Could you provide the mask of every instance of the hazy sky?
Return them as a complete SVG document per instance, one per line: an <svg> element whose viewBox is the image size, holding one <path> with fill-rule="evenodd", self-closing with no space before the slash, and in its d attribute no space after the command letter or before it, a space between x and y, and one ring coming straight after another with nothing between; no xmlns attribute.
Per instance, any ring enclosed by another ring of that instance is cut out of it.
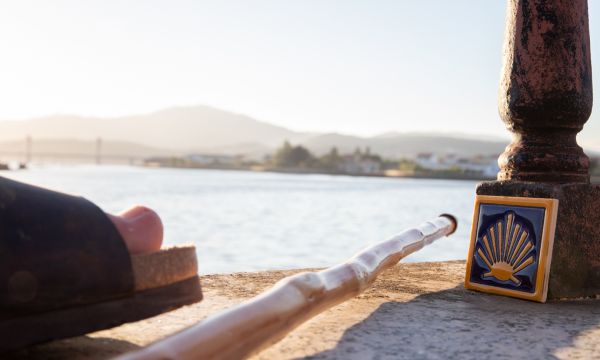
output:
<svg viewBox="0 0 600 360"><path fill-rule="evenodd" d="M303 131L332 131L363 135L370 135L388 131L431 131L479 133L500 136L506 133L497 113L496 97L499 79L506 1L496 0L379 1L375 0L214 0L118 1L100 0L48 1L0 0L0 119L15 119L61 113L101 116L111 116L150 112L169 106L203 104L249 115L264 121ZM593 60L600 60L600 6L590 1L590 15ZM600 131L600 116L593 115L582 137L584 144L600 145L594 138Z"/></svg>

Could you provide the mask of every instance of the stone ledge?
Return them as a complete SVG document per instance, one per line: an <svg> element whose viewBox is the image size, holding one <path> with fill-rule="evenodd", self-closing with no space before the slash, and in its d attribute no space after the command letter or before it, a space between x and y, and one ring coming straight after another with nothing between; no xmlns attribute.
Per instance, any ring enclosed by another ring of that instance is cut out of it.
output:
<svg viewBox="0 0 600 360"><path fill-rule="evenodd" d="M540 359L554 358L585 359L600 356L600 303L596 300L584 300L541 304L466 291L463 287L464 261L448 262L401 264L383 273L369 290L356 298L326 311L298 328L277 344L257 355L254 359L282 359L307 357L313 359L444 359L517 358ZM12 359L106 359L147 344L192 324L211 314L254 296L284 277L300 270L212 275L202 277L205 301L154 318L77 338L53 342L10 354Z"/></svg>

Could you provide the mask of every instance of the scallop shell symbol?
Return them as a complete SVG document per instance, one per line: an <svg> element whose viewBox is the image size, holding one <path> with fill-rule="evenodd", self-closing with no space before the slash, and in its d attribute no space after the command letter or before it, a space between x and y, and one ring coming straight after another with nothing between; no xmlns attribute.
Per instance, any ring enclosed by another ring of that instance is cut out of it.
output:
<svg viewBox="0 0 600 360"><path fill-rule="evenodd" d="M533 242L529 237L530 233L523 225L515 221L515 214L509 211L502 219L488 227L485 234L482 239L483 246L480 246L477 253L484 262L488 269L488 272L483 274L483 277L493 277L501 281L507 281L509 280L517 286L522 283L515 275L529 266L534 263L534 255L530 253L534 246Z"/></svg>

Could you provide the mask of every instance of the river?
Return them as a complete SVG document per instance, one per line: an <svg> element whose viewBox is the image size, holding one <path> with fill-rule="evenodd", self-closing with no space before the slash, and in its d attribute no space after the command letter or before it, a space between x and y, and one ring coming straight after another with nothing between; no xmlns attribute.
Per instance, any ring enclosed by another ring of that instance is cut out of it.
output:
<svg viewBox="0 0 600 360"><path fill-rule="evenodd" d="M95 202L106 211L115 212L134 204L142 204L153 208L161 215L165 228L165 241L167 245L196 244L201 274L213 273L329 266L346 259L369 244L384 240L407 228L415 226L442 213L453 213L459 221L457 232L450 237L442 239L403 260L408 262L462 259L466 257L476 182L470 181L411 179L268 173L235 171L200 170L85 165L81 166L36 166L28 170L0 172L0 175L61 191L81 195Z"/></svg>

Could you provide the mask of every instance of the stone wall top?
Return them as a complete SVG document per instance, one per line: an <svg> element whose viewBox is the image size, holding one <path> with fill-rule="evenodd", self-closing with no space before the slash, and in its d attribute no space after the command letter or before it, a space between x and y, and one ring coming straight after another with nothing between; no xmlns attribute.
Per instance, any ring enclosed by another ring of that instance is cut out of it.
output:
<svg viewBox="0 0 600 360"><path fill-rule="evenodd" d="M315 359L363 359L377 356L382 359L449 358L478 359L482 357L517 358L590 358L600 353L600 309L598 300L583 300L563 302L552 301L543 304L467 291L463 287L464 261L400 264L381 275L371 288L358 297L329 310L301 326L280 342L255 357L257 359L286 359L308 357ZM11 358L56 359L106 359L148 344L196 322L207 316L258 294L282 278L307 269L299 270L240 273L204 276L202 282L205 293L205 301L154 318L77 338L42 345L11 354Z"/></svg>

